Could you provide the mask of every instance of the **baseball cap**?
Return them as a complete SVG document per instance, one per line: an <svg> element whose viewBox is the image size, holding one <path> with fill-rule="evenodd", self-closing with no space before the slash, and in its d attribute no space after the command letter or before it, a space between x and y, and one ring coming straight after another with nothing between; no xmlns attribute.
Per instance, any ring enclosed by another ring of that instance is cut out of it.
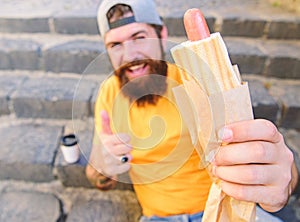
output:
<svg viewBox="0 0 300 222"><path fill-rule="evenodd" d="M156 9L156 6L154 0L103 0L100 5L98 11L97 16L97 20L100 32L102 36L111 29L119 27L123 25L129 24L134 22L151 24L158 25L164 25ZM117 4L122 4L127 5L132 8L133 13L133 17L121 19L115 22L110 23L107 18L107 14L110 9Z"/></svg>

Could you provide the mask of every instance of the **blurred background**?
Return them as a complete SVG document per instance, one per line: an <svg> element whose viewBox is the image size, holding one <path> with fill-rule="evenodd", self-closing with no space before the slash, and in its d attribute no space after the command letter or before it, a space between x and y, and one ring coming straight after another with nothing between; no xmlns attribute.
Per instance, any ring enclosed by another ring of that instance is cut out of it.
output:
<svg viewBox="0 0 300 222"><path fill-rule="evenodd" d="M102 0L0 0L0 221L69 221L138 221L141 212L134 193L130 184L119 184L115 190L104 192L91 188L84 174L84 168L88 159L93 131L94 104L99 85L112 71L106 56L104 47L97 27L96 18L97 7ZM187 8L197 7L203 10L211 32L220 32L226 43L232 62L239 65L242 78L249 83L252 102L255 118L267 118L279 127L291 149L298 155L300 149L300 0L192 0L188 1L176 0L156 0L159 11L169 30L170 42L176 44L186 40L182 17ZM64 161L60 148L61 136L74 132L80 139L81 157L75 164L69 164ZM289 205L280 212L280 217L289 222L300 221L300 206L299 197L295 195L291 198Z"/></svg>

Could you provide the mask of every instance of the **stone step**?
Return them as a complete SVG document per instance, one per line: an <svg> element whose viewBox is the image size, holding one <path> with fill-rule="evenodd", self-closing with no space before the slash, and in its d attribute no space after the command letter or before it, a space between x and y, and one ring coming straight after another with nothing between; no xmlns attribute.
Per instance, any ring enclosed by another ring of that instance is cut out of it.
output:
<svg viewBox="0 0 300 222"><path fill-rule="evenodd" d="M74 187L80 187L91 188L90 184L86 178L84 170L89 158L93 133L93 118L75 119L71 120L63 119L58 120L52 119L21 119L10 116L1 117L0 138L0 165L1 169L0 176L0 181L5 180L11 180L24 181L38 183L47 183L58 180L65 186ZM63 136L74 132L79 139L80 157L78 161L74 164L70 164L65 161L60 147L62 135ZM124 182L119 184L116 189L123 190L132 190L132 185ZM124 181L128 176L124 174L122 177Z"/></svg>
<svg viewBox="0 0 300 222"><path fill-rule="evenodd" d="M0 107L1 115L14 115L19 118L40 118L47 119L51 118L58 119L76 119L92 117L94 114L94 106L100 83L109 76L103 74L93 75L61 74L52 73L17 71L2 71L0 74ZM249 81L249 86L255 118L267 118L279 126L290 128L300 128L300 103L299 99L300 91L300 80L284 80L268 78L263 78L257 75L243 75L244 79Z"/></svg>
<svg viewBox="0 0 300 222"><path fill-rule="evenodd" d="M1 221L15 221L13 222L22 221L33 221L37 219L37 218L41 221L46 221L53 222L60 221L63 216L60 202L54 195L42 193L32 192L17 192L6 192L0 194L1 198L0 202L1 210L0 209L1 217L0 215ZM31 203L32 208L28 208L28 203ZM10 205L15 204L14 210ZM18 199L18 204L13 200ZM35 210L37 209L43 209L41 210ZM22 215L22 218L19 216ZM25 215L25 211L27 212Z"/></svg>
<svg viewBox="0 0 300 222"><path fill-rule="evenodd" d="M2 34L0 37L0 69L5 70L40 70L58 73L62 72L77 73L83 73L93 60L97 58L100 63L96 70L104 73L111 72L111 67L105 50L102 42L99 36L75 35L77 36L63 35L35 34ZM268 77L274 77L300 79L300 73L298 72L300 65L300 42L293 40L268 40L248 38L226 37L224 39L233 63L239 65L241 73L259 74ZM186 40L184 37L171 37L169 40L169 48L177 44Z"/></svg>
<svg viewBox="0 0 300 222"><path fill-rule="evenodd" d="M44 221L51 222L109 222L113 221L120 222L138 222L142 213L141 208L133 191L127 191L115 190L103 192L93 189L69 188L63 187L60 183L56 182L44 184L37 184L12 181L5 181L0 184L0 218L2 222ZM299 201L295 198L291 198L288 204L280 211L273 214L284 221L293 222L299 222ZM259 214L261 221L271 221L269 220L263 220L263 215Z"/></svg>
<svg viewBox="0 0 300 222"><path fill-rule="evenodd" d="M166 24L169 29L170 35L179 36L185 36L185 33L182 20L184 12L190 8L196 7L201 9L206 17L211 31L219 31L225 36L239 36L259 38L282 39L300 39L300 18L299 14L274 7L267 1L255 1L251 0L246 2L241 0L214 2L206 0L202 1L191 0L183 2L179 0L169 0L161 2L157 0L158 9ZM0 32L13 33L49 33L72 34L89 34L93 35L98 34L98 30L96 20L96 15L97 7L101 0L81 0L77 2L65 1L39 2L35 0L17 3L8 1L4 2L0 10Z"/></svg>
<svg viewBox="0 0 300 222"><path fill-rule="evenodd" d="M89 159L93 134L93 118L67 120L41 119L18 119L11 117L1 117L0 138L0 143L1 147L0 152L0 164L1 168L0 175L0 181L11 180L24 181L38 183L46 183L58 180L66 187L79 187L92 188L87 180L84 171ZM79 160L75 163L71 164L65 161L60 147L61 137L70 133L75 133L79 140L80 156ZM299 142L300 134L299 130L280 128L280 130L284 136L287 144L295 153L298 157L300 154ZM122 190L132 190L131 184L129 184L128 175L124 174L121 178L122 183L118 184L117 189Z"/></svg>
<svg viewBox="0 0 300 222"><path fill-rule="evenodd" d="M63 186L59 181L55 181L48 183L35 183L20 181L2 181L0 184L0 216L1 222L22 222L26 221L69 222L95 222L99 221L104 222L116 221L121 222L138 222L141 214L141 209L134 192L129 190L115 190L104 192L94 189L88 189L69 187Z"/></svg>
<svg viewBox="0 0 300 222"><path fill-rule="evenodd" d="M243 79L249 82L250 93L252 98L252 105L254 110L254 114L256 118L260 118L259 117L268 119L272 121L271 117L267 117L266 113L268 113L274 117L276 116L274 106L276 107L278 105L279 110L277 113L277 121L274 121L278 126L286 128L295 128L299 129L300 117L299 115L300 101L299 97L300 93L300 84L299 80L285 80L273 78L262 78L256 75L244 75ZM272 100L276 101L272 109L271 106ZM265 106L262 104L270 104Z"/></svg>
<svg viewBox="0 0 300 222"><path fill-rule="evenodd" d="M84 173L84 168L87 163L87 158L89 154L92 135L92 119L82 120L64 120L16 119L12 117L2 117L0 129L0 165L1 169L0 174L0 218L2 222L14 221L12 222L30 221L34 219L40 221L65 221L69 222L76 221L100 221L122 221L127 222L138 221L138 218L141 214L141 210L131 185L119 183L115 189L110 191L104 192L93 189L88 183ZM78 135L81 154L80 160L73 164L67 164L64 160L59 145L61 136L73 131ZM299 145L300 131L281 129L287 143L298 156L300 152ZM281 211L279 215L293 222L299 217L295 212L299 212L299 202L296 198L291 198L290 204Z"/></svg>

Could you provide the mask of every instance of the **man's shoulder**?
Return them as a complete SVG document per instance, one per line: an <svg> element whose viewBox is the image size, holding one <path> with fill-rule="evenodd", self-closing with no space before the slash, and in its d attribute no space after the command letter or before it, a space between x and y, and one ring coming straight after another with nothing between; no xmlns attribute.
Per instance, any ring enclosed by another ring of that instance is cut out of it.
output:
<svg viewBox="0 0 300 222"><path fill-rule="evenodd" d="M117 76L116 76L112 74L110 76L109 74L105 80L103 80L102 85L114 85L118 83L118 79Z"/></svg>
<svg viewBox="0 0 300 222"><path fill-rule="evenodd" d="M111 75L106 78L106 79L102 81L100 88L100 90L117 90L119 85L119 83L118 79L115 75Z"/></svg>
<svg viewBox="0 0 300 222"><path fill-rule="evenodd" d="M98 97L104 97L107 99L112 99L118 94L120 90L119 89L119 83L118 78L114 75L110 75L112 76L108 76L101 84L99 88L98 95Z"/></svg>

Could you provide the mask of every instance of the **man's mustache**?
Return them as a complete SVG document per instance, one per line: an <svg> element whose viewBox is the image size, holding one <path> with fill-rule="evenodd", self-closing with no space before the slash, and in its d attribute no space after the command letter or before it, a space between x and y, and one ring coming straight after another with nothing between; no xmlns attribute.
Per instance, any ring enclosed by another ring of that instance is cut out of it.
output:
<svg viewBox="0 0 300 222"><path fill-rule="evenodd" d="M127 69L130 69L130 67L144 64L150 64L148 65L155 64L159 61L161 60L147 59L141 59L139 60L135 60L131 62L129 62L120 66L118 69L118 70L123 71Z"/></svg>

